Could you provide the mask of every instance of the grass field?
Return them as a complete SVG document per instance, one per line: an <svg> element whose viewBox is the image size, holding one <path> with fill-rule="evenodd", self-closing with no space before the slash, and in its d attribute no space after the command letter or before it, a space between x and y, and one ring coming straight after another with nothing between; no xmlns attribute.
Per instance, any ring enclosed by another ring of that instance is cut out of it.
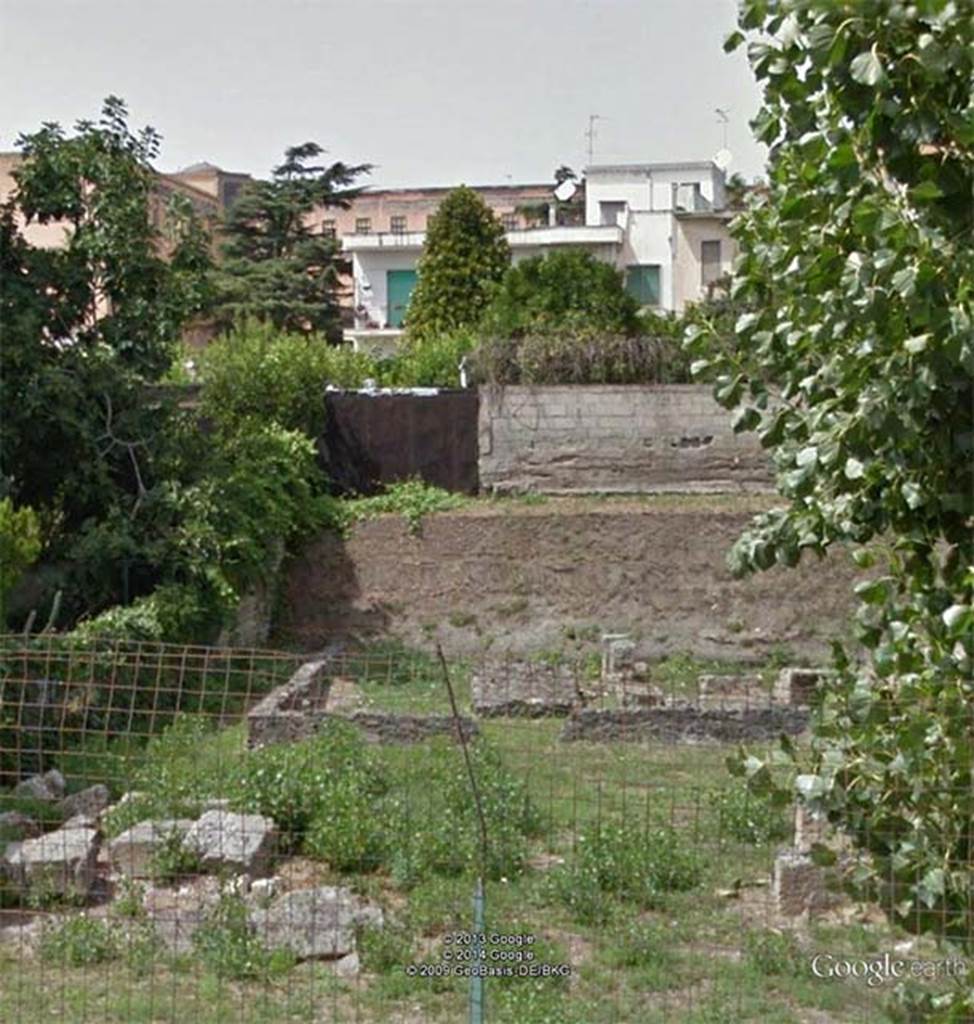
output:
<svg viewBox="0 0 974 1024"><path fill-rule="evenodd" d="M862 957L891 951L905 936L892 932L872 909L850 903L820 921L785 922L772 913L769 880L775 850L788 840L787 814L750 796L723 766L729 749L715 745L560 743L561 720L487 720L474 747L492 846L486 886L486 932L533 936L535 962L569 965L570 976L490 978L485 981L487 1021L515 1024L641 1024L645 1022L815 1024L896 1021L887 988L816 978L809 965L815 952ZM254 937L231 927L214 931L189 954L176 957L155 941L138 899L118 899L93 925L76 910L49 906L25 909L50 921L38 953L0 943L0 1021L225 1022L449 1022L467 1020L468 980L454 976L408 977L407 965L442 965L447 935L471 930L478 830L460 749L445 739L407 747L370 747L343 732L278 749L247 751L243 723L227 727L195 716L145 746L102 744L89 758L75 753L63 761L73 785L110 780L116 793L138 789L142 801L108 817L107 830L115 834L136 819L187 814L205 797L229 797L239 809L273 811L291 846L284 863L320 883L346 885L385 908L387 926L360 934L361 974L340 978L325 965L268 956ZM396 710L444 710L445 699L431 670L358 677L369 702ZM468 679L458 670L457 687L462 703L469 701ZM695 669L687 662L673 675L678 683Z"/></svg>

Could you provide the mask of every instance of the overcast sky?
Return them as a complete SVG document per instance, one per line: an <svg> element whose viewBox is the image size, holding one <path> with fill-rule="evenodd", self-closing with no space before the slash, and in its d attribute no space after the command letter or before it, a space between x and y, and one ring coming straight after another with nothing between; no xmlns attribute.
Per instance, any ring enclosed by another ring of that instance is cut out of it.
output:
<svg viewBox="0 0 974 1024"><path fill-rule="evenodd" d="M721 41L734 25L734 0L243 0L0 0L0 149L12 149L17 135L52 119L68 125L81 117L96 117L103 97L114 92L128 102L133 126L152 124L165 136L159 169L173 170L201 160L264 177L288 145L314 139L326 148L332 159L376 164L370 183L379 187L548 181L558 164L586 165L588 115L597 114L594 162L655 162L710 158L724 145L715 107L728 108L727 140L735 169L750 178L762 172L764 154L747 129L760 98L742 53L724 55Z"/></svg>

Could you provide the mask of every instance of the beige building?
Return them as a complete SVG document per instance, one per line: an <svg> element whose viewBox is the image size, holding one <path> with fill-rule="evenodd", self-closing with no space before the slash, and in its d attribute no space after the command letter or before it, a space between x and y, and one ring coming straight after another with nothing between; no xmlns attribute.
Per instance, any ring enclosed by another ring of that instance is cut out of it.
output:
<svg viewBox="0 0 974 1024"><path fill-rule="evenodd" d="M195 213L210 230L216 227L222 214L223 207L217 193L201 187L193 177L184 178L184 171L171 175L157 173L155 186L150 201L150 218L155 227L164 228L168 202L173 195L178 195L190 202ZM31 245L41 248L60 248L64 243L71 226L65 222L50 222L43 225L33 221L26 225L21 218L19 225L22 234ZM2 152L0 156L0 203L5 203L15 191L16 185L13 173L22 163L23 157L19 152Z"/></svg>
<svg viewBox="0 0 974 1024"><path fill-rule="evenodd" d="M355 199L348 210L336 208L319 208L309 219L309 226L340 239L348 235L401 234L425 232L429 220L452 187L370 190ZM548 221L548 207L553 202L552 183L473 187L506 228L512 230Z"/></svg>

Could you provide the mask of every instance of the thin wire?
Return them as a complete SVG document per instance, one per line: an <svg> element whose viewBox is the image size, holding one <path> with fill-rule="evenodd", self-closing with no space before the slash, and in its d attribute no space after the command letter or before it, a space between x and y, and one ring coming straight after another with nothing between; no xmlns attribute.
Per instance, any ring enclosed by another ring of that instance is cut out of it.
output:
<svg viewBox="0 0 974 1024"><path fill-rule="evenodd" d="M449 698L458 739L462 748L480 827L481 849L481 873L486 872L488 844L488 837L486 821L483 811L480 794L461 719L459 713L445 657L440 643L438 641L436 648Z"/></svg>

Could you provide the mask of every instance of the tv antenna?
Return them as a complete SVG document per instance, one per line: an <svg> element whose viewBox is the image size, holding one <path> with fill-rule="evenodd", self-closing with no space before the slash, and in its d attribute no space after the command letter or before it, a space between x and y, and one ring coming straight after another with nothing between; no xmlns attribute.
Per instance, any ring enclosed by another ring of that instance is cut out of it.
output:
<svg viewBox="0 0 974 1024"><path fill-rule="evenodd" d="M604 120L605 118L597 114L590 114L588 120L588 128L585 134L588 141L588 163L592 165L594 157L594 147L596 135L595 122L599 120Z"/></svg>
<svg viewBox="0 0 974 1024"><path fill-rule="evenodd" d="M728 145L728 128L730 107L722 108L719 107L714 109L718 119L718 123L722 126L722 151L727 151Z"/></svg>

